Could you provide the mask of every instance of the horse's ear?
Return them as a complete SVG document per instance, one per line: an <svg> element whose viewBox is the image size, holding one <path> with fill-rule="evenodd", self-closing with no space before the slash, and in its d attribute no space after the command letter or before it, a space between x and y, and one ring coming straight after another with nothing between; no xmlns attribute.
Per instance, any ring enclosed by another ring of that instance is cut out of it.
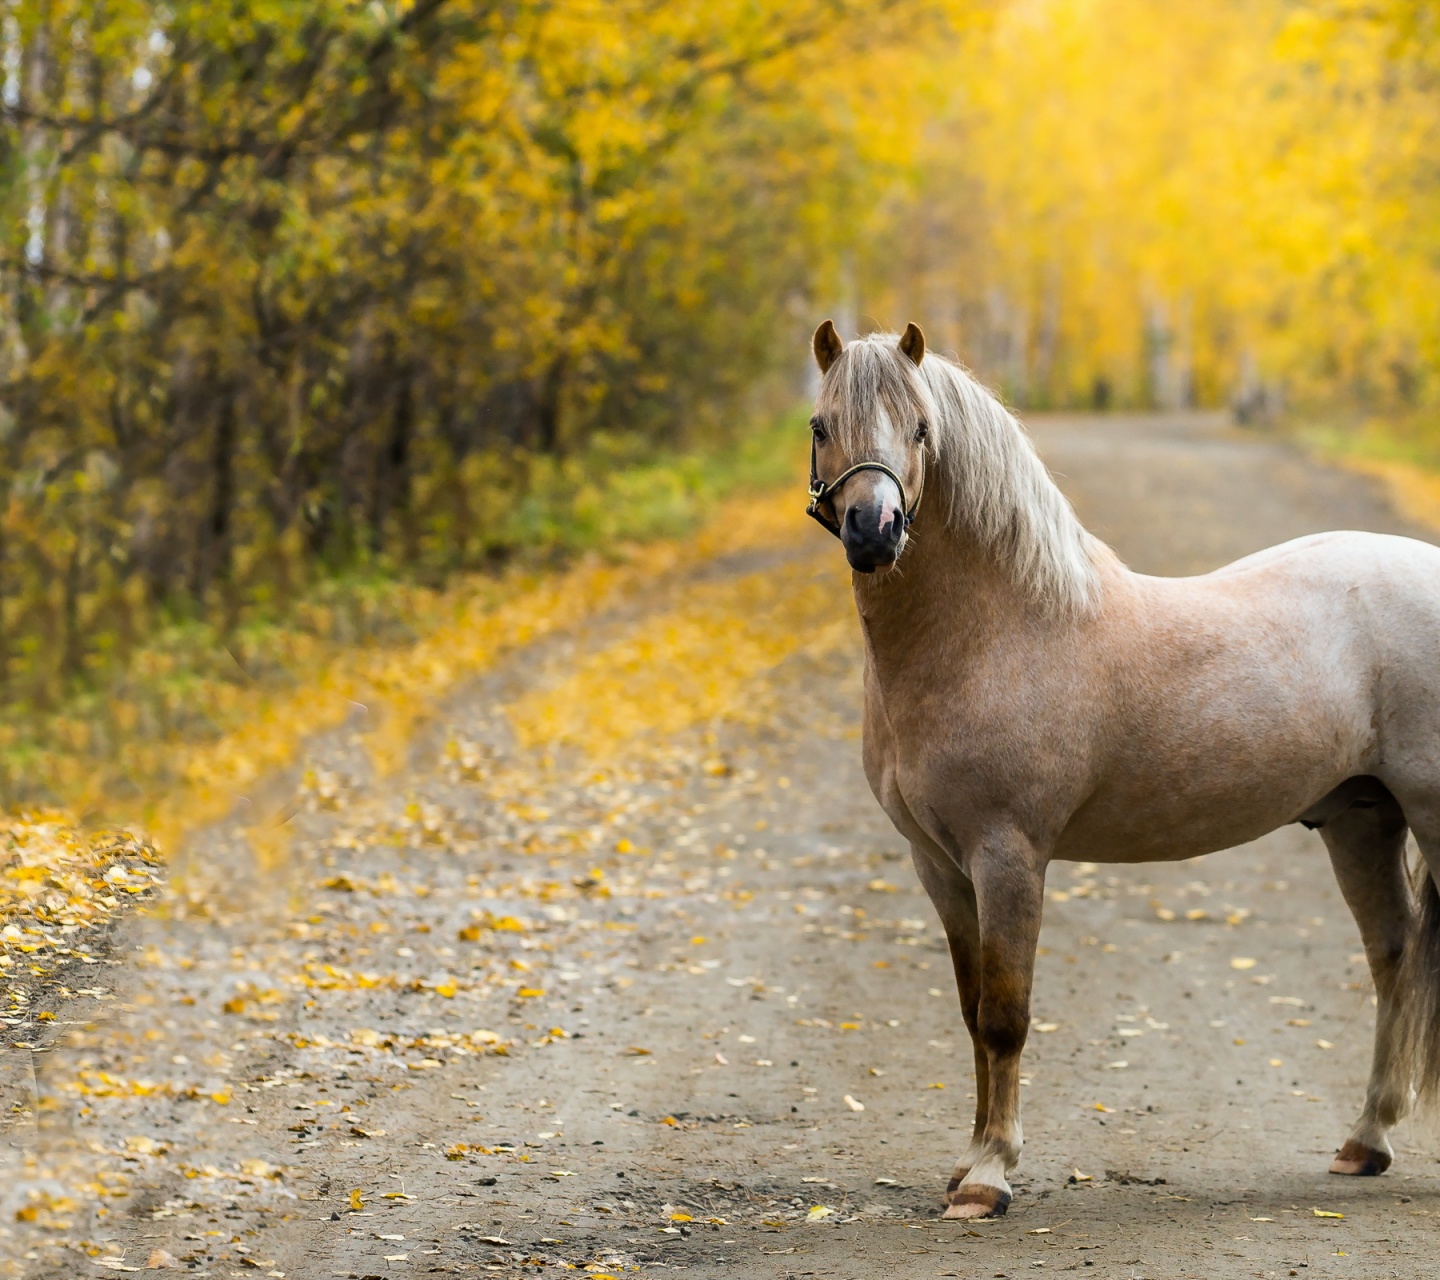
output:
<svg viewBox="0 0 1440 1280"><path fill-rule="evenodd" d="M827 319L822 322L813 335L812 348L817 364L822 374L826 373L843 350L843 343L831 320Z"/></svg>
<svg viewBox="0 0 1440 1280"><path fill-rule="evenodd" d="M899 349L917 366L921 365L925 352L925 339L922 331L915 323L909 322L899 341Z"/></svg>

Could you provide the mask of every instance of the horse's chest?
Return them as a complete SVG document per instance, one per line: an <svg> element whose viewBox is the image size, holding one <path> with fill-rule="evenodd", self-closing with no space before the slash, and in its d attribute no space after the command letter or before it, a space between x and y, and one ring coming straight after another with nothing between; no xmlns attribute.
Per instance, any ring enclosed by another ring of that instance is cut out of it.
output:
<svg viewBox="0 0 1440 1280"><path fill-rule="evenodd" d="M895 733L881 706L868 703L864 726L864 762L867 779L875 797L897 828L909 838L914 839L923 832L923 817L927 809L925 802L925 787L920 779L923 771L921 752Z"/></svg>
<svg viewBox="0 0 1440 1280"><path fill-rule="evenodd" d="M1014 699L976 698L973 689L962 685L928 689L925 696L903 698L900 705L888 707L878 682L872 677L867 690L864 721L864 768L874 796L903 835L912 840L925 839L943 845L951 844L976 814L1007 807L1020 815L1033 815L1039 797L1072 797L1077 789L1074 762L1083 752L1054 750L1062 731L1053 726L1052 718L1017 704ZM1046 726L1046 741L1037 740L1035 726Z"/></svg>

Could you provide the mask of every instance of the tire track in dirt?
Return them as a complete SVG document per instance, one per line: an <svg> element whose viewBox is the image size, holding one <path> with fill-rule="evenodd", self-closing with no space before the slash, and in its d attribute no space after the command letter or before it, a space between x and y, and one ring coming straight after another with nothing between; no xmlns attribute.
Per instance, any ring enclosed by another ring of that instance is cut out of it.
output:
<svg viewBox="0 0 1440 1280"><path fill-rule="evenodd" d="M439 730L418 738L409 775L377 784L352 734L317 742L297 828L292 900L262 916L214 902L210 916L135 920L118 1015L48 1057L39 1079L43 1104L5 1194L17 1271L47 1278L145 1267L152 1257L197 1275L536 1274L567 1267L616 1276L656 1267L704 1277L1014 1275L1044 1268L1106 1276L1424 1275L1440 1213L1433 1144L1407 1126L1394 1173L1361 1183L1323 1173L1361 1100L1372 1021L1368 977L1318 840L1297 827L1201 862L1129 869L1057 864L1052 873L1027 1070L1026 1150L1010 1215L999 1223L941 1223L939 1193L968 1128L969 1052L935 920L858 767L858 659L847 586L831 539L799 527L799 552L769 566L741 560L668 590L640 617L514 659L449 702ZM1035 435L1086 520L1138 569L1195 572L1299 532L1346 526L1406 532L1369 483L1196 415L1161 419L1041 419ZM571 718L573 745L546 755L517 745L514 716L565 716L587 698L614 711ZM665 737L649 738L633 700L659 697Z"/></svg>

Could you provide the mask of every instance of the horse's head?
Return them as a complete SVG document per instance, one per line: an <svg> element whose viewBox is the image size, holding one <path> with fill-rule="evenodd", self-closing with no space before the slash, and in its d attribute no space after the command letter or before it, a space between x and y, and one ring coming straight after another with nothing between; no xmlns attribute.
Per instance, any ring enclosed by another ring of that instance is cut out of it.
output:
<svg viewBox="0 0 1440 1280"><path fill-rule="evenodd" d="M829 319L814 332L813 351L823 377L811 426L813 435L811 513L841 538L851 568L866 574L893 566L907 543L907 526L917 511L923 486L930 399L918 369L926 351L921 329L912 322L898 339L893 335L873 335L845 346Z"/></svg>

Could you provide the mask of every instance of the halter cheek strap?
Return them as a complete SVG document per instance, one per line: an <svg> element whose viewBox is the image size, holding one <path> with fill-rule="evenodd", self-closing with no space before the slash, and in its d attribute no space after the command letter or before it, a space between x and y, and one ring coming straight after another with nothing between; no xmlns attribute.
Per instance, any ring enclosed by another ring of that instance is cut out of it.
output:
<svg viewBox="0 0 1440 1280"><path fill-rule="evenodd" d="M912 505L908 502L904 483L896 472L884 464L876 461L862 461L851 466L828 484L819 480L817 468L816 444L812 436L809 490L810 501L805 512L838 538L841 534L839 522L821 510L823 504L829 502L849 479L864 471L876 471L891 479L898 489L901 500L900 518L903 530L909 528L918 512L923 493L924 481L923 470L919 490Z"/></svg>

